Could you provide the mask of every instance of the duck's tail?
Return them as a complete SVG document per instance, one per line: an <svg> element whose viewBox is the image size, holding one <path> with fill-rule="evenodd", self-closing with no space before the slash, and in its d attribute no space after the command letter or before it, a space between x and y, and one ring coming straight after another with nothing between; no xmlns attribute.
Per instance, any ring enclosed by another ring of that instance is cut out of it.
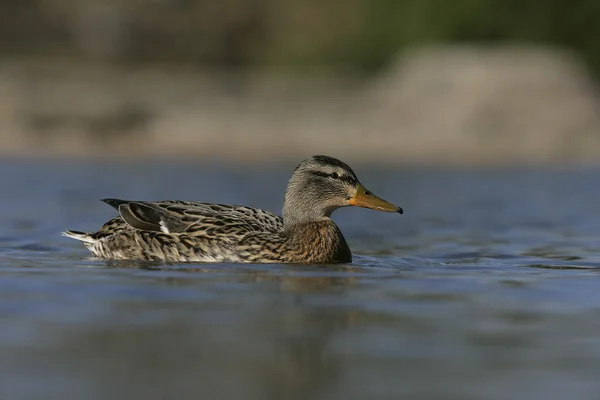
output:
<svg viewBox="0 0 600 400"><path fill-rule="evenodd" d="M94 243L98 240L96 239L95 239L91 233L88 233L79 231L69 230L64 231L66 232L62 232L62 236L64 236L81 241L85 243Z"/></svg>

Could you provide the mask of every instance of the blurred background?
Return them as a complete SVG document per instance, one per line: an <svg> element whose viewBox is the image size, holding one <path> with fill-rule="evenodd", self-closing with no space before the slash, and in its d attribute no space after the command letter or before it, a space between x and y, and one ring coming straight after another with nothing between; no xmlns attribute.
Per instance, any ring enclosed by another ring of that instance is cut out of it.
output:
<svg viewBox="0 0 600 400"><path fill-rule="evenodd" d="M0 148L5 155L83 156L94 155L137 157L162 156L243 161L288 158L300 159L311 153L332 154L352 160L443 164L447 163L590 162L600 156L600 124L596 83L600 70L600 3L594 0L563 1L509 0L458 0L451 2L428 0L225 0L221 1L195 0L0 0Z"/></svg>

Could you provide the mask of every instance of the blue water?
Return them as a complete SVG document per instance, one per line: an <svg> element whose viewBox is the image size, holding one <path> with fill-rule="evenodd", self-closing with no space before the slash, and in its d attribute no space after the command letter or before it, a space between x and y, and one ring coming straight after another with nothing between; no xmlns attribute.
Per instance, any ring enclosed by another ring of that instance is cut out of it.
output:
<svg viewBox="0 0 600 400"><path fill-rule="evenodd" d="M354 264L338 266L230 265L171 265L93 260L81 243L59 236L63 229L95 230L116 212L97 199L108 197L151 200L175 199L247 204L278 212L294 163L256 166L156 162L76 161L67 162L9 160L1 161L0 232L0 399L214 398L287 399L598 399L600 388L600 169L514 168L497 170L429 169L353 165L360 179L371 191L405 208L404 216L350 208L333 213L354 252Z"/></svg>

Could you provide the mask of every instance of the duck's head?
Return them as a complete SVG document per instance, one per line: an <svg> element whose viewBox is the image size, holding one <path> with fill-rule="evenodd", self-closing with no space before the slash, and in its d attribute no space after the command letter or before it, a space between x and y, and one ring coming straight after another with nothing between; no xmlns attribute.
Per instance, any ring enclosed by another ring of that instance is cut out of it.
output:
<svg viewBox="0 0 600 400"><path fill-rule="evenodd" d="M348 165L335 158L321 155L317 155L304 160L295 170L289 181L284 200L283 215L285 223L290 224L320 220L327 218L338 208L348 206L356 206L368 208L380 211L403 213L401 208L374 195L361 184L353 171Z"/></svg>

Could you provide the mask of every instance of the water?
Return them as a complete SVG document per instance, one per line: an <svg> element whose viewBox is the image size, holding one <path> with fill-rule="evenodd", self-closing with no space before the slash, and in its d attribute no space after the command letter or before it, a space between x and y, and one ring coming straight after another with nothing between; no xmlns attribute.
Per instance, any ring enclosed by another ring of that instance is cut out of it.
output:
<svg viewBox="0 0 600 400"><path fill-rule="evenodd" d="M174 266L137 262L109 262L92 260L82 245L59 235L63 229L95 230L116 212L97 199L105 197L140 199L183 199L247 204L278 211L293 164L245 168L214 164L6 161L1 164L0 232L0 399L213 398L276 399L567 399L599 399L600 384L600 169L511 169L489 171L354 167L369 190L404 207L404 216L359 209L342 209L333 214L354 252L354 264L341 266L182 265Z"/></svg>

